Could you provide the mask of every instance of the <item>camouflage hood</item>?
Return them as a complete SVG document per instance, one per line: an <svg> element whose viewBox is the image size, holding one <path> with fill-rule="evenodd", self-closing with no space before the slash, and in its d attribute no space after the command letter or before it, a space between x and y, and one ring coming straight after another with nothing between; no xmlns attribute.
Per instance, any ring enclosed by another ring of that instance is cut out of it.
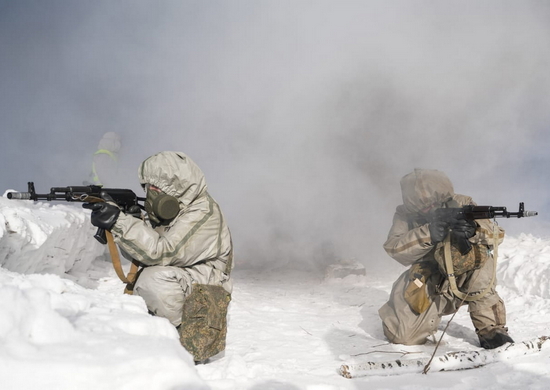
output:
<svg viewBox="0 0 550 390"><path fill-rule="evenodd" d="M453 185L447 176L442 172L437 170L415 169L413 172L403 177L400 182L402 191L403 203L409 213L418 213L434 204L441 205L449 201L454 195Z"/></svg>
<svg viewBox="0 0 550 390"><path fill-rule="evenodd" d="M207 187L204 175L198 166L187 156L183 153L179 152L167 152L158 153L150 157L143 162L139 168L138 172L139 180L142 185L151 184L157 187L167 194L175 197L186 206L207 193Z"/></svg>

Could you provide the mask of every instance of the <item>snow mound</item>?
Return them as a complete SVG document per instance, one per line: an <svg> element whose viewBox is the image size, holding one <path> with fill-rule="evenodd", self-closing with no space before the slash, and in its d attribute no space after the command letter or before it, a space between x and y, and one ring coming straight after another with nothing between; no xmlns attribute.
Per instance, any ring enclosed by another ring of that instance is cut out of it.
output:
<svg viewBox="0 0 550 390"><path fill-rule="evenodd" d="M550 298L550 239L546 238L538 238L530 234L522 234L517 237L506 237L504 241L499 247L499 254L497 276L499 285L505 286L520 295L533 295L548 299Z"/></svg>
<svg viewBox="0 0 550 390"><path fill-rule="evenodd" d="M98 267L91 267L94 260L103 256L105 248L93 238L95 231L89 220L89 212L76 205L41 203L0 198L0 320L0 375L3 389L134 389L208 389L208 385L198 376L192 356L181 347L177 332L167 319L150 316L142 298L122 294L123 284L112 279L97 277L96 289L85 288L68 279L79 279L71 275L93 274ZM110 265L103 260L103 266Z"/></svg>
<svg viewBox="0 0 550 390"><path fill-rule="evenodd" d="M181 348L176 330L167 320L149 315L142 299L120 293L86 289L69 280L53 275L23 275L0 268L0 313L0 375L3 389L42 388L71 389L205 389L209 387L198 377L191 355Z"/></svg>
<svg viewBox="0 0 550 390"><path fill-rule="evenodd" d="M93 237L96 229L89 223L89 211L82 209L79 204L67 204L11 200L3 196L0 200L0 266L12 271L26 274L37 273L50 273L58 275L74 272L85 272L96 257L101 256L104 251L104 246L98 243Z"/></svg>

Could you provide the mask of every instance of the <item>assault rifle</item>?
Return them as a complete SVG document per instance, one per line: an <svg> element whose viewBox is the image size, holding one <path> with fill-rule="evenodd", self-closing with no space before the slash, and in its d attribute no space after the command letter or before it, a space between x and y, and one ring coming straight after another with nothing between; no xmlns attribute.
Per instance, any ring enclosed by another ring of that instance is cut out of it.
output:
<svg viewBox="0 0 550 390"><path fill-rule="evenodd" d="M14 199L38 201L42 200L51 201L82 202L102 202L106 198L110 198L120 207L123 212L133 214L145 208L137 202L144 202L146 198L138 197L131 189L105 188L96 185L59 187L52 187L49 193L45 194L37 194L34 186L34 182L28 182L28 192L7 192L8 199ZM107 240L103 229L99 228L94 236L100 243L106 244Z"/></svg>
<svg viewBox="0 0 550 390"><path fill-rule="evenodd" d="M472 220L483 219L506 218L516 217L518 218L535 216L539 213L535 211L526 211L524 208L524 202L519 202L519 212L509 212L506 207L482 206L468 205L458 208L439 208L435 210L435 220L449 221L453 219L463 219Z"/></svg>
<svg viewBox="0 0 550 390"><path fill-rule="evenodd" d="M469 205L457 208L439 208L434 211L431 221L442 221L451 223L453 221L465 219L464 220L490 219L499 218L517 218L530 217L538 215L538 212L534 211L526 211L524 208L524 202L519 202L519 210L516 212L509 212L506 207L483 206ZM462 255L467 254L471 248L471 243L466 239L462 240L458 240L457 245Z"/></svg>

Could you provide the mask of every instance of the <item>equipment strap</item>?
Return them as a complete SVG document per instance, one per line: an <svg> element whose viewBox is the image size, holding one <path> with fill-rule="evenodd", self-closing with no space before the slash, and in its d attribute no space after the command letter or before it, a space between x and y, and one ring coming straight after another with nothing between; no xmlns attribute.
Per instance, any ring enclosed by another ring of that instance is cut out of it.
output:
<svg viewBox="0 0 550 390"><path fill-rule="evenodd" d="M117 161L117 157L112 151L105 149L98 149L93 155L106 154L110 156L112 160Z"/></svg>
<svg viewBox="0 0 550 390"><path fill-rule="evenodd" d="M137 275L139 266L135 261L132 261L131 267L128 275L125 275L121 265L120 256L111 232L106 230L105 232L107 240L109 250L114 268L117 275L122 282L126 283L124 293L132 295L133 291L133 285L137 279Z"/></svg>

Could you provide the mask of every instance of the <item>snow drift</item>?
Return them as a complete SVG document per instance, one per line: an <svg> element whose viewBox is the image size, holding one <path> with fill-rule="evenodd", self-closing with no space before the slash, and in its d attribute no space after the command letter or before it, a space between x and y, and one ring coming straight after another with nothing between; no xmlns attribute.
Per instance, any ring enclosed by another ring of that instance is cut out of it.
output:
<svg viewBox="0 0 550 390"><path fill-rule="evenodd" d="M88 212L76 205L37 203L0 198L0 314L0 375L3 389L23 389L30 388L53 389L202 389L209 388L197 374L192 357L180 345L176 330L167 320L149 315L142 298L122 294L122 284L113 279L95 279L94 275L108 275L110 264L105 261L103 255L105 247L96 242L93 236L95 230L89 221ZM74 282L92 287L96 289L86 288Z"/></svg>

